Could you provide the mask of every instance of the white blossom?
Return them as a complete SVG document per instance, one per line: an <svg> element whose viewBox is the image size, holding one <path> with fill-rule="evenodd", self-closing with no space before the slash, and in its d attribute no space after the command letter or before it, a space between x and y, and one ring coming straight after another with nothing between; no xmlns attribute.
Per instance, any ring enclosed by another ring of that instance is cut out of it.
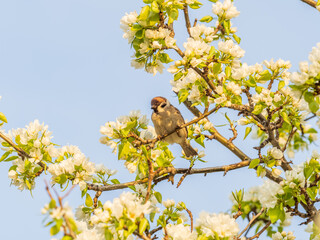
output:
<svg viewBox="0 0 320 240"><path fill-rule="evenodd" d="M218 49L222 52L226 53L236 58L240 58L244 56L245 52L244 50L240 48L240 46L236 44L231 40L224 41L226 42L220 41L218 44Z"/></svg>
<svg viewBox="0 0 320 240"><path fill-rule="evenodd" d="M162 203L166 208L173 207L175 205L175 201L171 199L169 199L167 200L162 202Z"/></svg>
<svg viewBox="0 0 320 240"><path fill-rule="evenodd" d="M212 5L212 9L213 13L217 15L218 16L224 16L225 19L230 19L238 16L240 13L236 8L231 0L226 0L222 3L219 1Z"/></svg>
<svg viewBox="0 0 320 240"><path fill-rule="evenodd" d="M273 208L276 204L277 203L277 199L276 194L282 189L280 185L279 184L267 179L259 189L258 198L263 207L269 208Z"/></svg>
<svg viewBox="0 0 320 240"><path fill-rule="evenodd" d="M269 150L271 156L276 159L281 159L283 156L283 152L279 149L275 147L273 147L273 148Z"/></svg>
<svg viewBox="0 0 320 240"><path fill-rule="evenodd" d="M120 22L120 26L124 33L123 36L123 38L128 39L129 44L133 40L135 33L135 31L131 30L131 26L138 21L138 14L135 12L130 12L129 14L127 13L121 18Z"/></svg>
<svg viewBox="0 0 320 240"><path fill-rule="evenodd" d="M200 229L207 237L211 236L214 237L216 233L218 236L222 238L227 237L232 237L237 235L239 231L239 227L234 218L228 214L222 213L217 214L213 213L212 214L205 212L201 212L198 219L196 221L196 228Z"/></svg>
<svg viewBox="0 0 320 240"><path fill-rule="evenodd" d="M185 51L185 56L187 57L191 55L201 56L209 53L211 47L208 44L201 40L196 40L192 38L189 38L188 37L187 42L186 41L183 45L186 50Z"/></svg>
<svg viewBox="0 0 320 240"><path fill-rule="evenodd" d="M241 87L237 84L233 82L228 82L227 87L227 89L231 91L232 93L236 95L240 95L242 91Z"/></svg>
<svg viewBox="0 0 320 240"><path fill-rule="evenodd" d="M169 223L166 227L166 231L169 237L169 239L174 240L195 240L197 237L195 232L192 232L191 234L190 227L191 226L186 226L182 224L176 224L176 225Z"/></svg>

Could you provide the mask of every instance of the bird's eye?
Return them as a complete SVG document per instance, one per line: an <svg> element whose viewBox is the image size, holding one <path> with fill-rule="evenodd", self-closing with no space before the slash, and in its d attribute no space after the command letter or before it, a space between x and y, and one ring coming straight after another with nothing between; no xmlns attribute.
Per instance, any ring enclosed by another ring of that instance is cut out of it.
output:
<svg viewBox="0 0 320 240"><path fill-rule="evenodd" d="M163 103L159 106L163 108L167 105L167 103Z"/></svg>

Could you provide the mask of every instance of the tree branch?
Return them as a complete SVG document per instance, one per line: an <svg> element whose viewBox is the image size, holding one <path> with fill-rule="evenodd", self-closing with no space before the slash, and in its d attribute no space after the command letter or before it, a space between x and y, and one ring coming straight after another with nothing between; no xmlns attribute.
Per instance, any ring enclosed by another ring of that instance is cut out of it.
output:
<svg viewBox="0 0 320 240"><path fill-rule="evenodd" d="M303 2L311 6L312 7L316 8L316 4L318 3L312 0L300 0Z"/></svg>
<svg viewBox="0 0 320 240"><path fill-rule="evenodd" d="M191 37L190 29L191 27L189 15L188 10L188 6L189 5L185 4L183 9L184 13L185 21L187 30L190 37Z"/></svg>
<svg viewBox="0 0 320 240"><path fill-rule="evenodd" d="M248 166L250 163L249 159L248 161L243 161L238 163L227 165L216 167L201 168L195 169L191 169L188 175L197 174L204 174L216 172L223 172L225 173L229 171ZM88 190L101 191L110 191L120 189L128 188L129 186L133 186L138 184L147 183L149 179L150 178L145 178L139 180L120 184L106 185L88 184ZM159 174L154 177L153 181L155 182L159 182L164 180L169 179L170 176L178 174L183 174L189 171L189 168L178 168L176 169L172 167L168 167L159 172Z"/></svg>

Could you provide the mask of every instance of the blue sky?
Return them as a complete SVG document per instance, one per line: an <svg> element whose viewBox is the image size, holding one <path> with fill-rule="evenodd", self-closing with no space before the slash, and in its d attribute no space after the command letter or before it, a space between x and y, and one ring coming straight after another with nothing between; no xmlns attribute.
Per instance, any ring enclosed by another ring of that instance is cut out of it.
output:
<svg viewBox="0 0 320 240"><path fill-rule="evenodd" d="M130 48L119 27L119 22L124 13L142 9L141 1L124 0L112 1L94 0L90 1L80 0L46 0L12 1L0 1L0 94L2 98L0 102L0 111L6 114L8 121L4 129L23 127L31 121L38 119L48 125L53 134L55 143L62 145L68 144L77 145L93 162L102 163L112 169L119 169L118 179L123 182L133 179L107 147L99 143L100 134L98 129L107 121L112 121L118 116L128 114L130 110L140 109L143 114L151 115L150 100L155 96L165 96L177 107L177 99L171 91L169 81L171 77L169 73L154 76L130 67L130 57L133 52ZM279 58L292 61L292 69L296 70L300 61L307 60L308 54L320 39L319 23L320 13L300 1L284 0L255 1L244 0L235 2L241 15L233 21L242 40L240 46L247 51L243 60L249 64ZM0 163L0 180L2 215L0 226L0 239L50 239L48 227L44 229L40 210L49 200L44 188L43 177L37 181L38 185L32 196L27 192L21 192L11 185L6 173L11 164ZM187 177L179 190L167 183L160 183L156 189L163 192L164 199L172 198L178 201L183 200L196 217L201 210L212 212L227 211L232 204L227 200L232 190L248 187L262 183L253 172L242 169L236 172L230 172L224 177L219 173L205 177L201 176ZM238 159L214 141L207 144L206 156L207 166L217 166L238 161ZM250 155L256 154L251 147L258 144L250 140L245 145L240 139L235 143ZM68 200L74 207L81 204L79 189L75 189ZM210 1L202 1L207 4L199 11L200 17L211 13ZM186 36L183 24L178 24L177 34L182 34L178 41L182 42ZM102 201L119 196L120 190L102 195ZM303 239L305 226L294 229L298 239ZM213 123L219 125L225 121L220 113L213 117ZM182 104L179 108L186 119L191 119L191 115ZM174 163L179 167L188 166L187 162L177 158ZM298 155L304 160L309 154L305 152ZM191 11L191 18L197 17L196 12ZM224 133L229 134L226 130L220 129ZM173 145L172 150L179 151Z"/></svg>

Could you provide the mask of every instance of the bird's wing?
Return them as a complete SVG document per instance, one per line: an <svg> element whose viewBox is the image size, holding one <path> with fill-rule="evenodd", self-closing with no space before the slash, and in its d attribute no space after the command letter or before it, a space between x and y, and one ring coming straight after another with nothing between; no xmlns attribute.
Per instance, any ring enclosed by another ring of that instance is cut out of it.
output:
<svg viewBox="0 0 320 240"><path fill-rule="evenodd" d="M179 127L183 125L184 124L185 124L184 118L183 117L181 113L176 107L172 106L173 107L175 116L177 120L177 126ZM186 134L188 137L188 131L186 127L185 128ZM177 131L178 136L181 137L181 134L180 136L179 131Z"/></svg>

